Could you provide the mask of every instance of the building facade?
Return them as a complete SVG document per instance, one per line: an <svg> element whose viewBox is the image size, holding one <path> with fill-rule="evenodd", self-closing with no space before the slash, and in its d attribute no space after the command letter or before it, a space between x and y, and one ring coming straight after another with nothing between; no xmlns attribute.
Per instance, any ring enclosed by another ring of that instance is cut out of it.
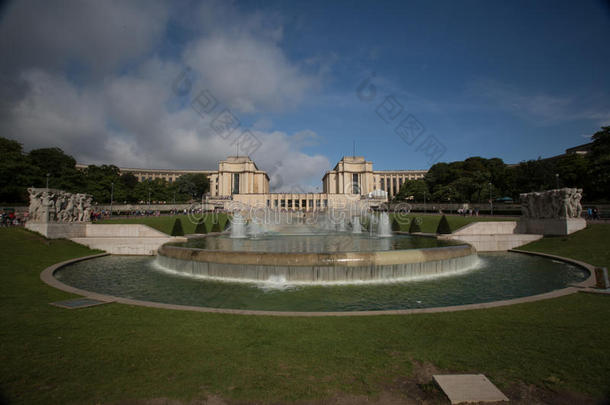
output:
<svg viewBox="0 0 610 405"><path fill-rule="evenodd" d="M263 207L284 211L301 211L308 212L321 211L331 208L345 208L356 205L371 208L378 206L397 194L405 180L414 180L424 178L426 170L373 171L373 163L360 156L343 157L332 170L325 172L322 181L323 191L319 193L271 193L268 174L257 167L256 163L246 156L231 156L218 163L218 170L173 170L151 169L119 168L120 173L131 173L140 181L163 179L171 183L184 174L206 174L210 183L210 191L206 197L207 203L217 209L233 210L236 204L253 207ZM80 169L85 169L87 165L76 165Z"/></svg>
<svg viewBox="0 0 610 405"><path fill-rule="evenodd" d="M390 199L395 196L404 182L411 180L423 179L427 171L423 170L400 170L374 171L372 162L366 161L364 157L356 156L343 157L331 171L327 171L323 178L323 189L325 193L334 194L368 195L378 190L384 191Z"/></svg>

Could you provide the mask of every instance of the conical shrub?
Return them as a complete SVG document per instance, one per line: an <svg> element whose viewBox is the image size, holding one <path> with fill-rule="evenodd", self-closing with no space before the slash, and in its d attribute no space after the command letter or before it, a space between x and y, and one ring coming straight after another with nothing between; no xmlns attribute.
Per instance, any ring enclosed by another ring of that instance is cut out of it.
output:
<svg viewBox="0 0 610 405"><path fill-rule="evenodd" d="M184 233L182 225L180 218L176 218L172 229L171 236L184 236Z"/></svg>
<svg viewBox="0 0 610 405"><path fill-rule="evenodd" d="M215 233L219 233L223 231L222 230L218 221L217 221L213 224L211 232Z"/></svg>
<svg viewBox="0 0 610 405"><path fill-rule="evenodd" d="M409 229L409 233L418 233L423 231L421 231L420 222L420 218L412 218L411 221Z"/></svg>
<svg viewBox="0 0 610 405"><path fill-rule="evenodd" d="M226 222L225 220L224 230L226 231L230 228L231 224L231 221L227 218Z"/></svg>
<svg viewBox="0 0 610 405"><path fill-rule="evenodd" d="M395 232L401 231L401 228L399 222L395 219L397 218L393 218L392 221L391 225L391 229L394 233Z"/></svg>
<svg viewBox="0 0 610 405"><path fill-rule="evenodd" d="M208 232L204 217L203 219L202 217L198 222L195 228L195 233L198 234L204 234L208 233Z"/></svg>
<svg viewBox="0 0 610 405"><path fill-rule="evenodd" d="M448 234L452 233L450 226L447 219L445 215L443 215L438 225L436 232L438 234Z"/></svg>

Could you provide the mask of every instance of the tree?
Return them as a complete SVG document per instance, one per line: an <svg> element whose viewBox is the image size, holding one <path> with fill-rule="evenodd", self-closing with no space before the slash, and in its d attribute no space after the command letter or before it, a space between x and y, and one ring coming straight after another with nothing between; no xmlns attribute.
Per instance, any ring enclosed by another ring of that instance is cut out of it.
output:
<svg viewBox="0 0 610 405"><path fill-rule="evenodd" d="M85 192L93 196L94 201L101 203L108 203L111 199L111 192L114 186L114 196L118 202L119 201L124 200L125 190L121 186L118 167L111 165L104 165L100 166L90 165L83 171L86 185L85 188ZM83 192L83 190L78 190L79 192Z"/></svg>
<svg viewBox="0 0 610 405"><path fill-rule="evenodd" d="M436 232L438 234L448 234L452 233L451 230L450 226L447 219L445 215L443 215L438 225Z"/></svg>
<svg viewBox="0 0 610 405"><path fill-rule="evenodd" d="M436 201L443 202L458 201L458 194L453 185L439 185L437 187L432 195L433 200Z"/></svg>
<svg viewBox="0 0 610 405"><path fill-rule="evenodd" d="M82 192L85 186L86 181L84 178L84 174L75 167L76 161L72 156L68 155L60 148L55 147L53 148L43 148L30 151L28 155L31 163L38 169L36 174L39 186L45 186L47 174L49 175L49 187L74 192Z"/></svg>
<svg viewBox="0 0 610 405"><path fill-rule="evenodd" d="M179 177L176 181L177 190L181 193L187 194L194 199L200 199L205 192L209 191L209 180L205 174L186 174Z"/></svg>
<svg viewBox="0 0 610 405"><path fill-rule="evenodd" d="M208 233L206 224L204 218L201 218L198 222L195 229L195 233L198 234L206 234Z"/></svg>
<svg viewBox="0 0 610 405"><path fill-rule="evenodd" d="M417 180L408 180L404 183L400 189L398 194L395 196L395 200L399 201L403 201L412 199L416 202L420 202L424 200L425 197L430 198L430 194L426 182L422 178Z"/></svg>
<svg viewBox="0 0 610 405"><path fill-rule="evenodd" d="M216 233L218 233L222 232L219 221L215 221L212 227L212 228L211 232ZM227 222L228 223L229 223L228 219Z"/></svg>
<svg viewBox="0 0 610 405"><path fill-rule="evenodd" d="M591 149L588 174L591 184L591 197L600 200L610 200L610 126L606 126L592 136L593 144Z"/></svg>
<svg viewBox="0 0 610 405"><path fill-rule="evenodd" d="M184 233L182 225L180 218L176 218L171 232L171 236L184 236Z"/></svg>
<svg viewBox="0 0 610 405"><path fill-rule="evenodd" d="M409 233L417 233L421 232L421 228L419 222L420 224L421 220L420 218L413 218L411 221L409 229Z"/></svg>
<svg viewBox="0 0 610 405"><path fill-rule="evenodd" d="M0 137L0 202L15 203L24 203L28 201L27 187L32 186L41 186L37 177L37 172L36 167L32 165L27 156L23 154L22 145L15 141Z"/></svg>

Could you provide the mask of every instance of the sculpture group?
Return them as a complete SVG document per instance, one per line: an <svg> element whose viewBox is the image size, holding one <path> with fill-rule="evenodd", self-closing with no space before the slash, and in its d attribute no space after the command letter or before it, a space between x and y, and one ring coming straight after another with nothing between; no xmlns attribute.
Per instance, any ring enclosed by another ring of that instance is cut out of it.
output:
<svg viewBox="0 0 610 405"><path fill-rule="evenodd" d="M539 219L551 219L580 218L582 213L582 207L580 201L582 197L582 189L572 188L563 188L540 192L536 192L520 194L520 199L522 214L524 218Z"/></svg>
<svg viewBox="0 0 610 405"><path fill-rule="evenodd" d="M70 223L71 222L86 222L90 220L92 209L92 196L80 193L71 193L60 190L41 188L28 188L30 201L29 210L29 221L45 223L50 222Z"/></svg>

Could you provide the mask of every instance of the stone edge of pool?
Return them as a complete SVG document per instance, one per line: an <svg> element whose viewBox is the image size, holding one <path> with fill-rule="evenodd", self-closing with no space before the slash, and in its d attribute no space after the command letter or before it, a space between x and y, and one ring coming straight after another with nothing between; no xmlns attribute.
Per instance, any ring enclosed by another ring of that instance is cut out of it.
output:
<svg viewBox="0 0 610 405"><path fill-rule="evenodd" d="M65 266L82 261L111 255L108 253L104 253L77 258L65 261L49 266L41 272L40 279L48 285L63 291L101 301L154 308L200 312L243 315L276 316L303 317L334 316L364 316L387 315L403 315L423 313L453 312L457 311L492 308L536 301L559 297L575 293L584 288L592 287L595 283L594 266L584 262L551 254L511 249L510 252L539 256L562 261L583 268L589 272L589 277L584 281L562 289L526 297L484 303L428 308L393 310L366 311L330 312L267 311L261 310L250 310L228 309L169 304L118 297L91 292L66 285L55 278L54 273Z"/></svg>

